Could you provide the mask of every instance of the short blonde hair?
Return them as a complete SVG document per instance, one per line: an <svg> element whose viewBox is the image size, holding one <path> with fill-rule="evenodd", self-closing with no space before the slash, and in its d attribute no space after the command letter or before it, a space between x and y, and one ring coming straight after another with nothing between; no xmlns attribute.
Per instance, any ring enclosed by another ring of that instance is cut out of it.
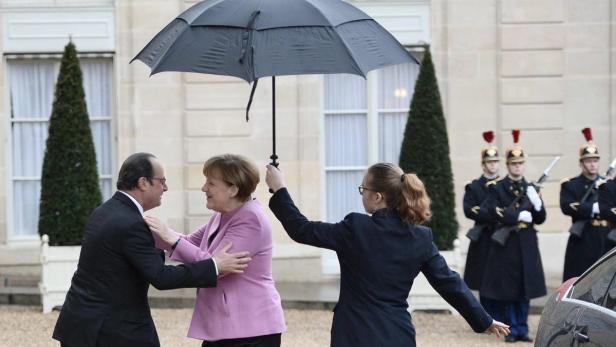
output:
<svg viewBox="0 0 616 347"><path fill-rule="evenodd" d="M241 155L229 154L223 154L212 157L205 162L203 169L203 175L210 176L218 174L222 177L216 177L221 179L229 185L235 185L238 189L237 198L243 201L248 200L255 189L260 180L259 172L256 166L249 160Z"/></svg>

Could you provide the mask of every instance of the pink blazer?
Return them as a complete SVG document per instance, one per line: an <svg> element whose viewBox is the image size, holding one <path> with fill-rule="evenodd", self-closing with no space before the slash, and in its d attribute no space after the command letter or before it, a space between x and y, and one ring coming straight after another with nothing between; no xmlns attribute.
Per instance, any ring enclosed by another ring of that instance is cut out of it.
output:
<svg viewBox="0 0 616 347"><path fill-rule="evenodd" d="M202 340L213 341L224 339L248 337L281 333L286 330L280 296L275 287L272 275L272 228L258 200L249 200L240 208L224 215L216 212L208 223L189 235L180 234L181 238L173 253L168 245L156 240L157 247L169 251L171 259L186 263L210 258L218 249L232 242L233 246L230 252L248 251L252 259L243 274L235 274L219 277L217 286L213 288L198 288L195 308L188 333L189 337ZM218 228L219 231L208 247L208 239Z"/></svg>

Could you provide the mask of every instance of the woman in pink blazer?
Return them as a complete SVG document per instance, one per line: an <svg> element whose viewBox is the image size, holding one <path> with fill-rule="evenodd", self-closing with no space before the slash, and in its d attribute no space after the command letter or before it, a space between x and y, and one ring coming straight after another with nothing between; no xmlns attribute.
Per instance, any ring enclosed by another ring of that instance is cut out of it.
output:
<svg viewBox="0 0 616 347"><path fill-rule="evenodd" d="M206 181L202 188L207 198L206 207L216 212L207 224L187 236L167 228L165 224L153 217L146 216L146 221L153 233L158 247L167 251L171 259L187 263L209 258L219 249L229 244L233 245L234 250L248 251L252 259L243 273L227 275L219 278L216 288L198 288L196 304L188 333L189 337L204 340L203 346L252 346L259 347L280 346L281 335L286 329L280 297L274 285L272 274L272 239L271 226L260 203L251 197L259 181L259 172L253 164L242 156L226 154L211 158L205 163L203 171Z"/></svg>

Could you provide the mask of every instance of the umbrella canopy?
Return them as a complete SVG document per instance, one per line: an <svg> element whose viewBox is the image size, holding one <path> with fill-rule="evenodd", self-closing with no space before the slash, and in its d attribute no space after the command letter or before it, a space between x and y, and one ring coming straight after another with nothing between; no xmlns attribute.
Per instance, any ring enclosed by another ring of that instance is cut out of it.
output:
<svg viewBox="0 0 616 347"><path fill-rule="evenodd" d="M340 0L205 0L193 6L181 14L156 35L133 60L140 60L151 68L151 74L166 71L192 72L234 76L254 83L248 104L246 119L259 77L272 76L273 100L273 145L272 164L277 165L275 126L275 76L284 75L344 73L366 76L369 71L391 65L417 62L391 34L370 17L355 7Z"/></svg>
<svg viewBox="0 0 616 347"><path fill-rule="evenodd" d="M265 76L308 74L348 73L364 76L371 70L391 65L415 61L393 36L366 14L348 3L338 0L205 0L185 11L164 28L135 58L142 61L151 68L152 74L164 71L182 71L234 76L250 82Z"/></svg>

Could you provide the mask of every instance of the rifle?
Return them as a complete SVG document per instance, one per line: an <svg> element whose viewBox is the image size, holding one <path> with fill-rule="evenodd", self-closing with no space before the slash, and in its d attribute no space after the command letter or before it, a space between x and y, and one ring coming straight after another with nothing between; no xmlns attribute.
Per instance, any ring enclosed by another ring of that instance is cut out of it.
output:
<svg viewBox="0 0 616 347"><path fill-rule="evenodd" d="M509 237L511 232L517 229L517 224L512 226L502 226L495 231L492 235L492 240L498 244L504 246ZM550 172L560 158L560 156L556 156L537 181L536 187L539 192L540 186L548 177ZM516 206L526 195L525 191L520 194L514 200L509 206L508 208L512 208ZM524 210L528 209L528 200L525 200L525 204L519 207L520 210Z"/></svg>
<svg viewBox="0 0 616 347"><path fill-rule="evenodd" d="M486 225L484 224L477 224L470 228L469 230L466 234L466 237L470 239L471 242L477 242L479 239L481 235L482 231Z"/></svg>
<svg viewBox="0 0 616 347"><path fill-rule="evenodd" d="M570 233L578 238L582 236L583 231L588 223L588 220L580 220L573 223L569 230ZM584 195L580 201L580 204L584 203L588 197L595 187L596 182L601 178L597 177L593 182L593 183L586 191ZM609 177L613 172L616 167L616 157L609 166L607 171L604 177ZM616 243L616 229L613 236L614 238Z"/></svg>

